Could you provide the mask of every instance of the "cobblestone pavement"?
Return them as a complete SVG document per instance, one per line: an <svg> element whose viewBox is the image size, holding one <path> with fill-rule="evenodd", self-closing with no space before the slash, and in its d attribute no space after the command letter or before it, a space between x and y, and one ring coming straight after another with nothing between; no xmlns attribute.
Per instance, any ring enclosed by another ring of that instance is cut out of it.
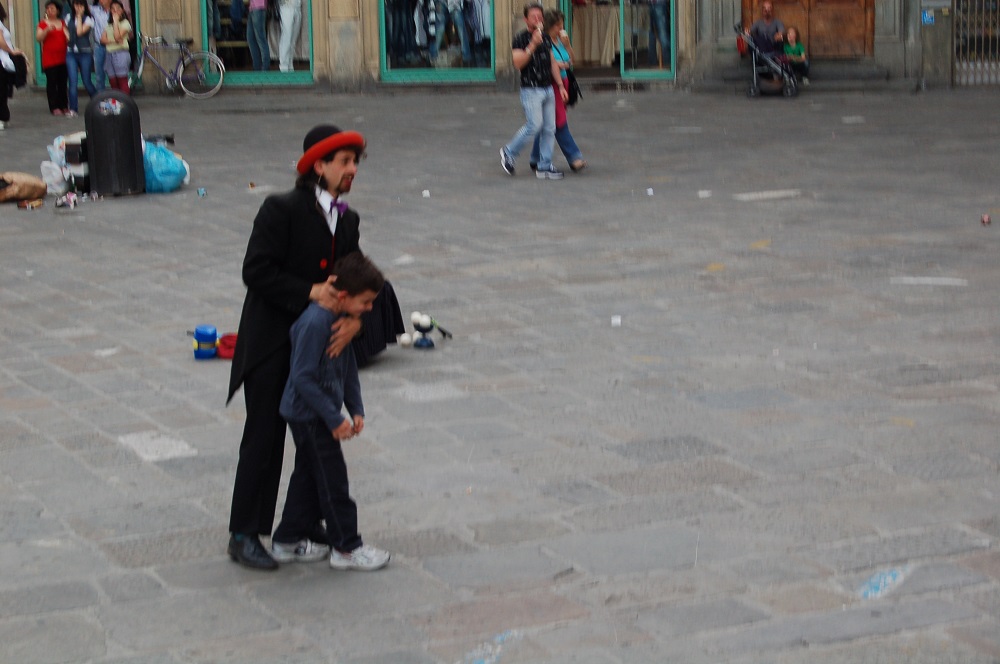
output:
<svg viewBox="0 0 1000 664"><path fill-rule="evenodd" d="M75 209L0 210L0 662L185 663L554 663L983 664L1000 662L999 228L979 222L984 212L1000 218L997 91L965 92L805 95L795 100L658 92L589 94L569 118L591 167L560 182L535 180L522 154L515 179L501 173L497 151L523 120L516 94L466 91L340 95L305 91L262 94L225 92L213 100L139 97L143 132L173 134L194 175L179 192L87 202ZM234 331L244 294L239 268L253 217L265 194L289 188L306 129L328 121L366 133L370 151L349 200L362 214L362 245L391 277L405 312L428 311L455 335L430 352L392 347L361 375L370 418L364 436L345 445L365 539L394 553L390 567L376 574L338 573L323 565L287 565L272 575L245 571L226 558L228 507L244 413L240 399L224 408L229 363L194 360L187 331L200 323ZM43 93L17 94L11 124L0 135L0 170L37 171L53 137L83 128L83 120L48 117Z"/></svg>

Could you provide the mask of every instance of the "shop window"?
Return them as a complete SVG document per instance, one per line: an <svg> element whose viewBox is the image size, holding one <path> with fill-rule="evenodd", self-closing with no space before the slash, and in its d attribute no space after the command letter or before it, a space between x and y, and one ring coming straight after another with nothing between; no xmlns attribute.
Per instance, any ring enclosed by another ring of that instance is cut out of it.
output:
<svg viewBox="0 0 1000 664"><path fill-rule="evenodd" d="M383 29L385 61L385 71L432 70L458 70L467 69L492 70L493 18L491 0L384 0L383 15L384 22Z"/></svg>
<svg viewBox="0 0 1000 664"><path fill-rule="evenodd" d="M308 0L206 0L206 33L209 38L209 47L223 59L227 72L289 72L310 70L310 45L306 23L306 13L309 9Z"/></svg>

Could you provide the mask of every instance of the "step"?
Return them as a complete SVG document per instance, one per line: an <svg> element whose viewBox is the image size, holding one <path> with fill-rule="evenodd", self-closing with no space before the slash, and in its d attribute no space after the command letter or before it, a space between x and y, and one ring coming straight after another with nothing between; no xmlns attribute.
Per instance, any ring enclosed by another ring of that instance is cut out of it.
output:
<svg viewBox="0 0 1000 664"><path fill-rule="evenodd" d="M891 79L887 69L867 61L822 60L810 62L810 86L802 88L803 92L824 92L908 90L913 89L914 82L904 79ZM700 81L692 81L691 86L692 91L715 92L733 91L742 94L746 92L752 77L750 58L743 58L737 66L720 68L712 75Z"/></svg>

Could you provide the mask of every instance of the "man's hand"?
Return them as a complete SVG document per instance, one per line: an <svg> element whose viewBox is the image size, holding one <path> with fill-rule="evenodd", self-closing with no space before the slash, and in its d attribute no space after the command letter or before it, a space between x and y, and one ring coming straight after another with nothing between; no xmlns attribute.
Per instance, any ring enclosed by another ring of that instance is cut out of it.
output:
<svg viewBox="0 0 1000 664"><path fill-rule="evenodd" d="M536 48L542 44L543 40L543 33L540 27L532 32L531 45Z"/></svg>
<svg viewBox="0 0 1000 664"><path fill-rule="evenodd" d="M361 331L361 323L360 319L347 317L341 317L331 326L331 334L327 349L327 353L330 358L338 357L351 341Z"/></svg>
<svg viewBox="0 0 1000 664"><path fill-rule="evenodd" d="M325 282L313 284L310 291L309 299L328 310L334 310L337 302L336 291L334 284L336 277L331 275Z"/></svg>
<svg viewBox="0 0 1000 664"><path fill-rule="evenodd" d="M353 419L354 421L354 426L353 430L355 435L359 435L363 431L364 427L364 418L359 415L355 415Z"/></svg>

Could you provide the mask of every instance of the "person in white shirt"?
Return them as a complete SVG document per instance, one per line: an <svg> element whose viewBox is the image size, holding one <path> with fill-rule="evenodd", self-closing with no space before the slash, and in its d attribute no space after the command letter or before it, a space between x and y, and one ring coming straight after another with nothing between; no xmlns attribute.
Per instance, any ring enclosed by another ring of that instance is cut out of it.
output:
<svg viewBox="0 0 1000 664"><path fill-rule="evenodd" d="M11 55L23 55L22 51L13 46L11 35L6 25L7 13L4 7L0 4L0 130L4 130L10 119L10 113L8 105L8 99L13 88L15 67Z"/></svg>

